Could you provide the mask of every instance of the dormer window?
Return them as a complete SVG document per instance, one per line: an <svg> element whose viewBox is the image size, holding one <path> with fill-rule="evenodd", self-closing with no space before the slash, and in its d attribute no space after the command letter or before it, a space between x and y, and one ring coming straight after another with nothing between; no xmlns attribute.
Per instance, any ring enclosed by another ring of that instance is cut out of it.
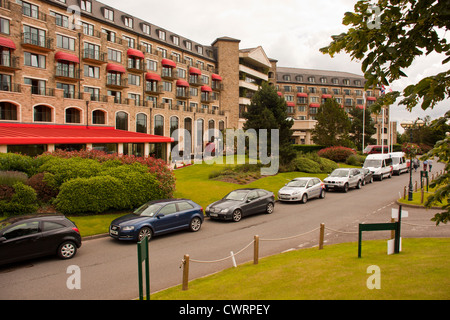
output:
<svg viewBox="0 0 450 320"><path fill-rule="evenodd" d="M150 35L151 30L150 26L146 24L142 24L142 29L143 33L144 33L148 35Z"/></svg>
<svg viewBox="0 0 450 320"><path fill-rule="evenodd" d="M177 36L172 36L172 40L173 44L178 46L179 44L179 37Z"/></svg>
<svg viewBox="0 0 450 320"><path fill-rule="evenodd" d="M197 46L197 51L199 54L203 54L203 47L199 46Z"/></svg>
<svg viewBox="0 0 450 320"><path fill-rule="evenodd" d="M129 17L124 17L124 23L126 27L133 28L133 18Z"/></svg>
<svg viewBox="0 0 450 320"><path fill-rule="evenodd" d="M185 43L186 47L188 50L192 50L192 43L190 41L186 41Z"/></svg>
<svg viewBox="0 0 450 320"><path fill-rule="evenodd" d="M103 11L104 18L110 20L110 21L114 21L114 11L110 9L106 8L104 8Z"/></svg>
<svg viewBox="0 0 450 320"><path fill-rule="evenodd" d="M166 38L166 32L162 30L158 30L158 35L159 39L164 40L165 42Z"/></svg>

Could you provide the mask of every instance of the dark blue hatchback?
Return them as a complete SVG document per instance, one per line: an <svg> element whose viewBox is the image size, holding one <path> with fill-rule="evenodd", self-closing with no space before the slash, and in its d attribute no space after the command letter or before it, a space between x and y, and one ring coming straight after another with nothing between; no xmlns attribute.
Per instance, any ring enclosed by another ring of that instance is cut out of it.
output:
<svg viewBox="0 0 450 320"><path fill-rule="evenodd" d="M190 200L186 199L169 199L167 200L160 200L148 202L136 210L131 214L121 217L112 221L109 231L110 236L116 239L125 240L140 241L147 236L149 240L154 236L167 233L173 232L184 229L188 229L194 232L199 231L204 220L203 210L201 206Z"/></svg>

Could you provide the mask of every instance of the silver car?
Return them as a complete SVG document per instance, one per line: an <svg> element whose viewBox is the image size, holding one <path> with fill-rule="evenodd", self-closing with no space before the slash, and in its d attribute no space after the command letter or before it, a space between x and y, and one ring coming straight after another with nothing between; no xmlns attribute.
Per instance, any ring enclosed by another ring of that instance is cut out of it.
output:
<svg viewBox="0 0 450 320"><path fill-rule="evenodd" d="M300 201L305 204L309 199L314 198L325 198L325 188L323 182L319 178L313 177L304 177L300 178L296 178L292 180L279 190L278 195L278 201Z"/></svg>
<svg viewBox="0 0 450 320"><path fill-rule="evenodd" d="M352 168L341 168L333 171L328 177L324 179L325 187L327 191L331 189L337 190L341 190L347 192L349 188L355 188L359 189L361 188L364 177L358 169Z"/></svg>

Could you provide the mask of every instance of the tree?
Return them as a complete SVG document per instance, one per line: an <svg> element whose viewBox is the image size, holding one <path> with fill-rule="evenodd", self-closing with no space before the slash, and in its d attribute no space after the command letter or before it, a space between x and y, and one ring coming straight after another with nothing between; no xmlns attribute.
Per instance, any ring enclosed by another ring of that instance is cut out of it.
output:
<svg viewBox="0 0 450 320"><path fill-rule="evenodd" d="M268 129L268 141L271 141L270 129L279 129L279 139L280 163L285 165L295 158L296 154L291 142L292 137L292 133L291 129L294 123L291 119L288 118L286 101L282 98L278 96L277 91L267 83L263 83L262 87L253 96L247 110L243 115L247 120L243 128L244 130L253 129L257 130L262 129ZM270 146L268 146L268 152L270 152Z"/></svg>
<svg viewBox="0 0 450 320"><path fill-rule="evenodd" d="M367 145L371 144L375 144L376 140L372 137L376 132L375 124L371 116L370 112L366 107L364 110L355 107L350 110L349 114L352 116L352 120L350 132L353 136L353 140L358 148L364 149ZM363 148L362 142L363 128L364 130L364 142L365 144ZM364 122L364 128L362 127Z"/></svg>
<svg viewBox="0 0 450 320"><path fill-rule="evenodd" d="M315 144L321 145L326 147L337 146L355 147L351 142L349 138L349 131L351 127L351 123L346 112L335 99L327 99L325 103L321 105L316 116L317 123L315 127L312 131L312 137Z"/></svg>
<svg viewBox="0 0 450 320"><path fill-rule="evenodd" d="M417 0L378 0L375 6L368 0L360 0L354 7L355 12L346 12L343 20L343 24L350 27L348 32L332 36L333 41L326 47L320 49L321 52L332 56L337 53L344 51L350 54L352 58L362 61L362 70L366 79L366 89L383 85L387 86L394 81L406 76L405 71L416 59L424 54L428 55L433 52L442 55L442 65L447 64L450 60L450 46L445 37L445 32L450 28L450 7L447 1ZM384 105L391 105L403 94L403 99L398 103L410 110L416 106L421 100L421 109L433 108L437 103L446 99L450 92L450 69L432 76L425 77L417 83L406 87L402 93L396 91L390 92L380 98L373 106L379 109Z"/></svg>
<svg viewBox="0 0 450 320"><path fill-rule="evenodd" d="M442 56L442 66L450 63L450 44L445 37L450 27L450 7L448 1L420 0L378 0L374 6L369 0L359 0L354 7L354 12L347 12L343 19L343 24L350 27L347 32L332 37L332 42L326 47L319 50L323 53L333 56L342 51L349 53L353 59L362 61L362 70L366 79L365 89L389 85L394 81L407 76L405 72L419 56L433 53ZM399 105L403 105L410 111L420 103L422 109L434 108L439 102L448 99L450 92L450 69L434 75L425 77L416 83L408 86L402 92L396 91L390 92L382 96L372 107L379 110L384 105L391 105L402 96ZM436 144L430 155L439 156L441 161L445 161L448 169L448 137ZM434 216L436 222L447 222L450 214L450 207L446 205L444 214ZM448 183L450 174L448 170L439 180ZM435 196L439 197L437 190Z"/></svg>

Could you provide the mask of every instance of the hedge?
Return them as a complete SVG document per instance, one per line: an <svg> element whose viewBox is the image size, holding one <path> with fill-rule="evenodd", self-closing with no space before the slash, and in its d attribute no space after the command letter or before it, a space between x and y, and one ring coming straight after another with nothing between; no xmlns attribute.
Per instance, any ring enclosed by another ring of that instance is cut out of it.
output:
<svg viewBox="0 0 450 320"><path fill-rule="evenodd" d="M18 182L13 185L14 191L12 195L10 200L0 200L0 211L3 216L7 217L15 215L23 215L33 213L35 213L38 209L37 195L33 188L27 186L20 182Z"/></svg>
<svg viewBox="0 0 450 320"><path fill-rule="evenodd" d="M320 150L318 153L319 156L322 157L332 160L336 162L345 162L349 156L350 156L357 153L353 150L353 149L345 147L340 146L336 146L334 147L330 147Z"/></svg>

